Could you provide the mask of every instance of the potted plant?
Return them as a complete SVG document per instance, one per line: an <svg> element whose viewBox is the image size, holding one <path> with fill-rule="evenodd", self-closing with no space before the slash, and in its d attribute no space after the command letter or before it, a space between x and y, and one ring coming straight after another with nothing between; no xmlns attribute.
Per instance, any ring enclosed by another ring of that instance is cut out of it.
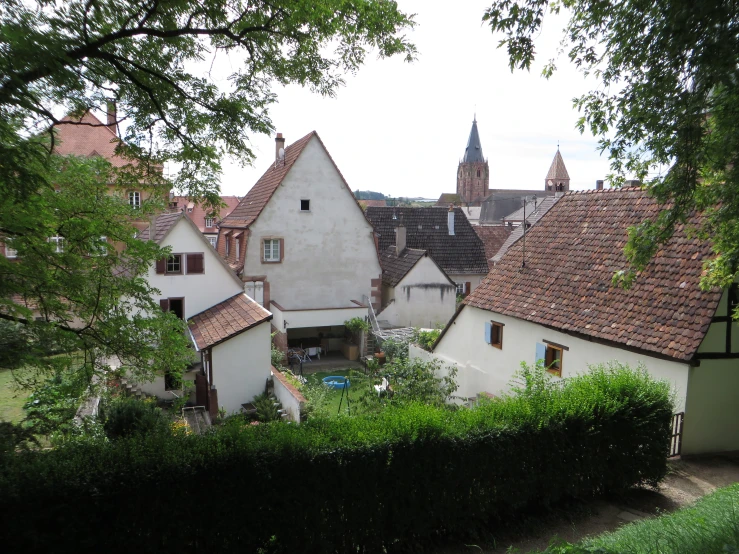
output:
<svg viewBox="0 0 739 554"><path fill-rule="evenodd" d="M361 333L369 330L369 325L362 317L355 317L345 321L344 326L350 334L348 342L341 348L346 358L352 361L357 360L359 356L359 346Z"/></svg>

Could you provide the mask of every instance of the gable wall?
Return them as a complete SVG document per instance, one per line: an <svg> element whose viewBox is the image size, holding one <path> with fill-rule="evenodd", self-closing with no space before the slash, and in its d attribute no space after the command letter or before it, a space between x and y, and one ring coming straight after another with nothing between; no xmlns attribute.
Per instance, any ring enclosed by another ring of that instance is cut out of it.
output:
<svg viewBox="0 0 739 554"><path fill-rule="evenodd" d="M446 324L454 314L456 303L456 292L454 287L434 262L429 257L422 257L400 282L396 287L383 287L387 292L388 302L391 297L395 300L388 305L381 313L377 315L378 319L389 321L393 326L432 328Z"/></svg>
<svg viewBox="0 0 739 554"><path fill-rule="evenodd" d="M204 273L176 275L157 274L155 266L148 269L148 282L161 292L155 299L185 297L185 317L188 318L209 308L218 303L243 291L243 287L228 272L217 257L217 253L205 242L199 232L181 218L163 242L162 246L170 246L173 253L187 253L204 252Z"/></svg>
<svg viewBox="0 0 739 554"><path fill-rule="evenodd" d="M366 220L318 139L314 137L306 147L251 228L246 255L244 275L266 275L270 286L270 298L287 309L311 309L349 306L351 300L362 300L363 295L370 295L371 279L377 279L381 272L370 224ZM282 238L284 242L283 260L279 263L262 263L263 238ZM300 199L310 199L310 212L300 212Z"/></svg>
<svg viewBox="0 0 739 554"><path fill-rule="evenodd" d="M533 365L536 360L536 344L546 340L569 347L563 354L563 377L587 372L590 365L616 361L627 364L634 368L642 362L653 377L669 381L676 392L677 411L682 411L685 407L689 368L687 363L665 360L589 341L546 328L540 325L472 307L466 306L451 326L435 349L434 354L443 361L455 363L459 367L458 382L460 387L456 394L460 396L471 397L482 391L498 394L509 390L509 383L522 361ZM498 349L485 342L485 322L494 321L505 324L503 335L503 349Z"/></svg>

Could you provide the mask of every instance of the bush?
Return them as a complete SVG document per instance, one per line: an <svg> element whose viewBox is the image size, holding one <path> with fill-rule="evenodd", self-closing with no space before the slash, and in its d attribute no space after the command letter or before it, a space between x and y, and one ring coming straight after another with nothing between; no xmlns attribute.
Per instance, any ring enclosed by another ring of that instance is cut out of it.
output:
<svg viewBox="0 0 739 554"><path fill-rule="evenodd" d="M413 336L413 342L418 344L422 348L427 351L431 351L433 346L441 334L441 330L437 329L431 330L425 330L415 329Z"/></svg>
<svg viewBox="0 0 739 554"><path fill-rule="evenodd" d="M739 552L739 484L734 484L704 497L691 506L657 518L644 520L625 526L613 532L589 539L577 544L562 543L548 548L545 554L726 554Z"/></svg>
<svg viewBox="0 0 739 554"><path fill-rule="evenodd" d="M409 346L409 342L391 338L389 338L382 342L381 348L383 352L385 352L386 356L389 361L398 358L408 358Z"/></svg>
<svg viewBox="0 0 739 554"><path fill-rule="evenodd" d="M252 402L256 409L256 419L261 422L268 422L280 419L277 406L275 406L275 400L265 393L258 394L260 395L255 396Z"/></svg>
<svg viewBox="0 0 739 554"><path fill-rule="evenodd" d="M411 545L420 550L438 543L440 537L471 541L501 520L534 508L547 510L566 500L620 492L637 485L655 485L664 477L672 411L668 385L652 381L643 372L614 368L596 368L592 374L566 380L562 386L534 396L517 395L458 411L416 404L388 408L374 415L345 418L314 418L301 425L228 426L203 436L154 434L110 442L70 444L48 452L30 452L7 457L0 466L0 493L6 513L0 521L0 534L8 551L89 550L160 552L164 550L229 552L380 553Z"/></svg>
<svg viewBox="0 0 739 554"><path fill-rule="evenodd" d="M26 413L24 424L32 430L34 434L48 435L56 431L67 432L71 430L72 422L80 405L84 394L87 390L89 378L85 371L79 368L78 372L74 370L61 371L49 379L29 396L23 407Z"/></svg>
<svg viewBox="0 0 739 554"><path fill-rule="evenodd" d="M132 398L118 397L102 410L101 416L104 420L103 428L107 437L112 440L135 436L167 432L169 428L167 416L153 403Z"/></svg>

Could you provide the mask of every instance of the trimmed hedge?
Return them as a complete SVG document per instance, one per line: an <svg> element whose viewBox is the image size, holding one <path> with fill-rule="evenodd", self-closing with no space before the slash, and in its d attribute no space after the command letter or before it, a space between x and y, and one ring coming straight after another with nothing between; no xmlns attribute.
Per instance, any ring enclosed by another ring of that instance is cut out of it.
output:
<svg viewBox="0 0 739 554"><path fill-rule="evenodd" d="M203 549L214 552L385 552L405 544L424 545L442 536L470 539L502 519L528 509L547 507L568 499L590 497L643 484L654 485L664 477L672 408L667 385L650 380L644 373L628 370L600 369L589 375L567 380L562 387L488 403L471 410L450 410L418 405L390 409L371 417L316 419L301 425L230 425L207 436L161 436L105 442L73 443L52 451L7 456L0 468L0 493L6 513L0 520L4 547L12 551L46 550L163 551Z"/></svg>

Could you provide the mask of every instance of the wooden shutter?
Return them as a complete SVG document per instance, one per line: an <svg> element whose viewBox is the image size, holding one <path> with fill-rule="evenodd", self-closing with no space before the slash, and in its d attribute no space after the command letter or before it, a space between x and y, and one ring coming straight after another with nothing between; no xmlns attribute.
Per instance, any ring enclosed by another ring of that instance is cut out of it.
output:
<svg viewBox="0 0 739 554"><path fill-rule="evenodd" d="M166 258L161 258L156 261L156 273L159 274L164 274L166 269Z"/></svg>
<svg viewBox="0 0 739 554"><path fill-rule="evenodd" d="M485 339L486 343L491 344L492 325L491 322L485 322Z"/></svg>
<svg viewBox="0 0 739 554"><path fill-rule="evenodd" d="M159 301L161 309L165 312L169 311L169 299L165 298Z"/></svg>
<svg viewBox="0 0 739 554"><path fill-rule="evenodd" d="M466 282L465 285L465 296L469 295L471 291L471 282Z"/></svg>
<svg viewBox="0 0 739 554"><path fill-rule="evenodd" d="M186 255L186 274L204 274L204 253L191 253Z"/></svg>
<svg viewBox="0 0 739 554"><path fill-rule="evenodd" d="M284 239L280 238L282 239L279 239L279 248L280 252L279 253L279 260L282 261L284 260Z"/></svg>

